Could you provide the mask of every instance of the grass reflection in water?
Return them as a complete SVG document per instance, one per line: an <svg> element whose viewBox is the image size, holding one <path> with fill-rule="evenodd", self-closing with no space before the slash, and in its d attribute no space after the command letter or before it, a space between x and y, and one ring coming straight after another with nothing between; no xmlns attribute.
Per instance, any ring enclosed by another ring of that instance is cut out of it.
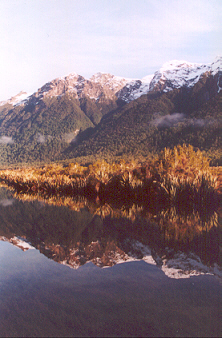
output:
<svg viewBox="0 0 222 338"><path fill-rule="evenodd" d="M177 272L182 269L183 274L196 274L195 269L199 269L199 273L203 272L214 273L215 265L221 275L220 246L219 240L221 229L219 223L220 211L208 208L201 212L195 209L178 208L174 206L168 207L150 203L137 205L132 203L120 204L118 209L115 200L105 203L98 200L88 200L82 196L49 196L33 193L21 193L13 193L17 200L19 211L15 211L16 203L7 208L14 208L13 213L15 215L14 224L18 224L17 213L22 211L23 217L30 221L23 221L23 228L10 228L6 237L20 236L28 241L48 257L58 262L77 268L89 261L101 267L114 265L121 262L138 259L144 259L165 269L169 263L178 265ZM183 268L177 264L183 259Z"/></svg>

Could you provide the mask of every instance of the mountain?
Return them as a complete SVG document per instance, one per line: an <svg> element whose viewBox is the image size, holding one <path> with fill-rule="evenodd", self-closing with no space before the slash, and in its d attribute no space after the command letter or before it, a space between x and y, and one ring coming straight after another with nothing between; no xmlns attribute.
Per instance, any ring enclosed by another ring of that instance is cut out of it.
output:
<svg viewBox="0 0 222 338"><path fill-rule="evenodd" d="M150 152L157 152L165 146L172 146L180 142L190 143L204 150L217 152L220 147L221 117L222 61L222 57L217 57L212 64L200 64L174 60L166 63L156 72L141 79L128 79L104 73L98 73L87 79L75 73L51 81L42 86L38 91L32 94L21 92L7 101L0 102L0 164L38 161L55 160L92 155L100 155L121 156L128 154L135 156L145 156Z"/></svg>
<svg viewBox="0 0 222 338"><path fill-rule="evenodd" d="M108 268L118 264L136 261L143 261L154 266L156 266L164 272L164 274L170 278L178 279L183 278L189 278L194 276L198 276L203 274L214 275L221 280L222 274L222 270L219 265L215 263L214 266L208 266L201 261L200 257L193 253L176 252L168 249L168 256L159 257L148 245L144 245L138 241L131 241L128 239L128 250L120 248L114 241L108 241L104 244L97 240L85 246L82 243L71 248L67 248L62 245L54 244L46 245L44 242L36 245L38 250L47 257L59 263L67 266L73 269L77 269L82 266L90 262L91 262L100 268ZM29 243L26 238L14 236L10 238L4 236L0 236L0 240L11 243L11 244L24 251L37 249Z"/></svg>
<svg viewBox="0 0 222 338"><path fill-rule="evenodd" d="M200 104L203 98L200 92L198 101L194 100L199 96L193 94L194 90L189 93L179 90L175 90L170 93L167 93L160 96L144 96L115 111L113 114L105 116L97 126L92 131L90 135L83 138L84 133L78 136L76 144L71 144L66 153L66 157L96 156L109 158L114 156L126 157L130 156L139 158L145 157L151 152L157 152L167 147L172 147L184 143L191 144L195 147L212 153L217 157L215 152L221 150L221 140L222 130L221 118L222 98L221 94L207 102ZM189 102L187 106L183 106L184 100ZM187 108L192 108L189 112ZM80 138L80 142L78 144L78 138ZM218 153L220 159L221 154Z"/></svg>
<svg viewBox="0 0 222 338"><path fill-rule="evenodd" d="M0 106L3 106L9 104L15 106L15 105L19 105L26 101L26 100L29 96L30 94L26 93L28 92L21 91L20 93L6 101L2 101L0 102Z"/></svg>
<svg viewBox="0 0 222 338"><path fill-rule="evenodd" d="M93 75L90 79L86 79L82 76L75 73L72 73L67 76L54 79L43 86L35 93L31 95L24 92L22 92L6 101L0 102L0 107L6 104L19 105L26 105L30 101L36 104L41 100L45 98L61 96L68 94L76 99L79 99L87 97L101 102L103 98L110 99L119 99L128 102L132 101L149 92L156 91L167 92L176 88L180 88L184 86L191 88L200 80L201 76L207 72L210 74L215 75L222 70L222 57L217 57L212 64L201 64L175 60L166 63L156 72L141 79L129 79L112 75L107 73L98 73ZM219 84L218 90L222 89Z"/></svg>

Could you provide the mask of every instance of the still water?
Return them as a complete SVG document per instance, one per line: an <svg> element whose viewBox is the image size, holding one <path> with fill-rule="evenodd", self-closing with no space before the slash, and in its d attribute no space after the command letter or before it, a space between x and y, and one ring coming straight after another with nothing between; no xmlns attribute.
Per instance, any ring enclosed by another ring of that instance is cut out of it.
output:
<svg viewBox="0 0 222 338"><path fill-rule="evenodd" d="M159 210L157 206L118 206L110 204L100 205L98 201L90 202L82 198L50 198L45 200L39 196L17 195L1 187L0 195L0 336L38 336L169 336L173 337L190 336L222 336L221 306L222 302L221 218L221 210L215 210L199 213L197 211Z"/></svg>

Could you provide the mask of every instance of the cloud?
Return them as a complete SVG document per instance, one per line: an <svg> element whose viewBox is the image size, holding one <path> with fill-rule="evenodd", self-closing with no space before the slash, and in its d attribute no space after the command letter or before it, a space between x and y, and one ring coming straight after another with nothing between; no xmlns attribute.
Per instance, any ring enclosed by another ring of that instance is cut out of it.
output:
<svg viewBox="0 0 222 338"><path fill-rule="evenodd" d="M79 131L79 129L76 129L74 132L66 133L63 135L63 140L67 143L74 143L76 140L76 136L78 135Z"/></svg>
<svg viewBox="0 0 222 338"><path fill-rule="evenodd" d="M63 0L63 7L60 0L53 0L53 7L50 1L0 1L0 9L2 16L0 24L1 33L0 38L1 47L0 62L0 71L2 81L0 91L3 101L23 90L34 92L46 82L56 77L75 72L88 78L94 73L100 71L131 78L140 78L153 73L161 67L163 63L172 59L185 59L191 62L211 62L216 55L221 53L221 48L219 43L221 35L221 20L222 0L216 0L124 0L114 0L110 1L98 0L84 0L78 1Z"/></svg>
<svg viewBox="0 0 222 338"><path fill-rule="evenodd" d="M205 121L202 119L193 119L189 120L190 125L197 127L202 127L207 126L213 122L211 121Z"/></svg>
<svg viewBox="0 0 222 338"><path fill-rule="evenodd" d="M36 138L37 142L41 143L45 143L46 139L47 138L43 135L39 133L36 135Z"/></svg>
<svg viewBox="0 0 222 338"><path fill-rule="evenodd" d="M183 122L185 119L185 115L181 113L174 113L176 114L162 116L153 120L152 123L154 125L158 127L171 127L180 122Z"/></svg>
<svg viewBox="0 0 222 338"><path fill-rule="evenodd" d="M209 127L214 124L216 123L217 125L221 124L221 121L220 120L216 120L212 118L203 119L197 118L199 119L188 119L187 122L189 125L199 128L205 127Z"/></svg>
<svg viewBox="0 0 222 338"><path fill-rule="evenodd" d="M0 200L0 205L4 207L11 206L14 202L14 200L12 199L4 199Z"/></svg>
<svg viewBox="0 0 222 338"><path fill-rule="evenodd" d="M43 144L49 140L53 139L52 138L52 136L48 135L44 135L40 133L37 133L35 137L35 138L38 143L42 143Z"/></svg>
<svg viewBox="0 0 222 338"><path fill-rule="evenodd" d="M193 118L189 118L189 117L182 113L175 113L170 115L158 116L158 112L155 119L151 121L151 124L157 127L167 128L172 127L179 123L182 123L184 127L185 126L189 126L198 128L209 127L213 124L218 123L218 119L217 121L212 118L204 119L199 118L197 119Z"/></svg>
<svg viewBox="0 0 222 338"><path fill-rule="evenodd" d="M0 139L0 144L12 144L14 142L12 138L12 137L5 136L1 136Z"/></svg>

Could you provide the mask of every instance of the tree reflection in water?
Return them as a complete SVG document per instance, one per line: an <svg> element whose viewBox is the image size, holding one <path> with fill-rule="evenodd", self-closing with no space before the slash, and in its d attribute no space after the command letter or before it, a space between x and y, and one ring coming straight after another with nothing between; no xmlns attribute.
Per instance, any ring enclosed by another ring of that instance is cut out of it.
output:
<svg viewBox="0 0 222 338"><path fill-rule="evenodd" d="M98 200L88 200L82 196L69 197L43 196L39 194L22 194L14 193L13 198L17 198L14 203L0 204L2 218L1 231L0 235L2 239L11 241L15 245L22 247L21 239L38 249L46 256L60 263L76 268L90 261L100 267L111 266L126 261L140 259L159 266L167 274L174 277L187 276L203 273L211 273L221 276L220 239L221 228L219 224L222 211L209 208L202 210L178 207L163 208L154 203L148 203L139 205L118 203L114 200L107 203L102 203ZM6 189L2 199L6 200L9 193Z"/></svg>

